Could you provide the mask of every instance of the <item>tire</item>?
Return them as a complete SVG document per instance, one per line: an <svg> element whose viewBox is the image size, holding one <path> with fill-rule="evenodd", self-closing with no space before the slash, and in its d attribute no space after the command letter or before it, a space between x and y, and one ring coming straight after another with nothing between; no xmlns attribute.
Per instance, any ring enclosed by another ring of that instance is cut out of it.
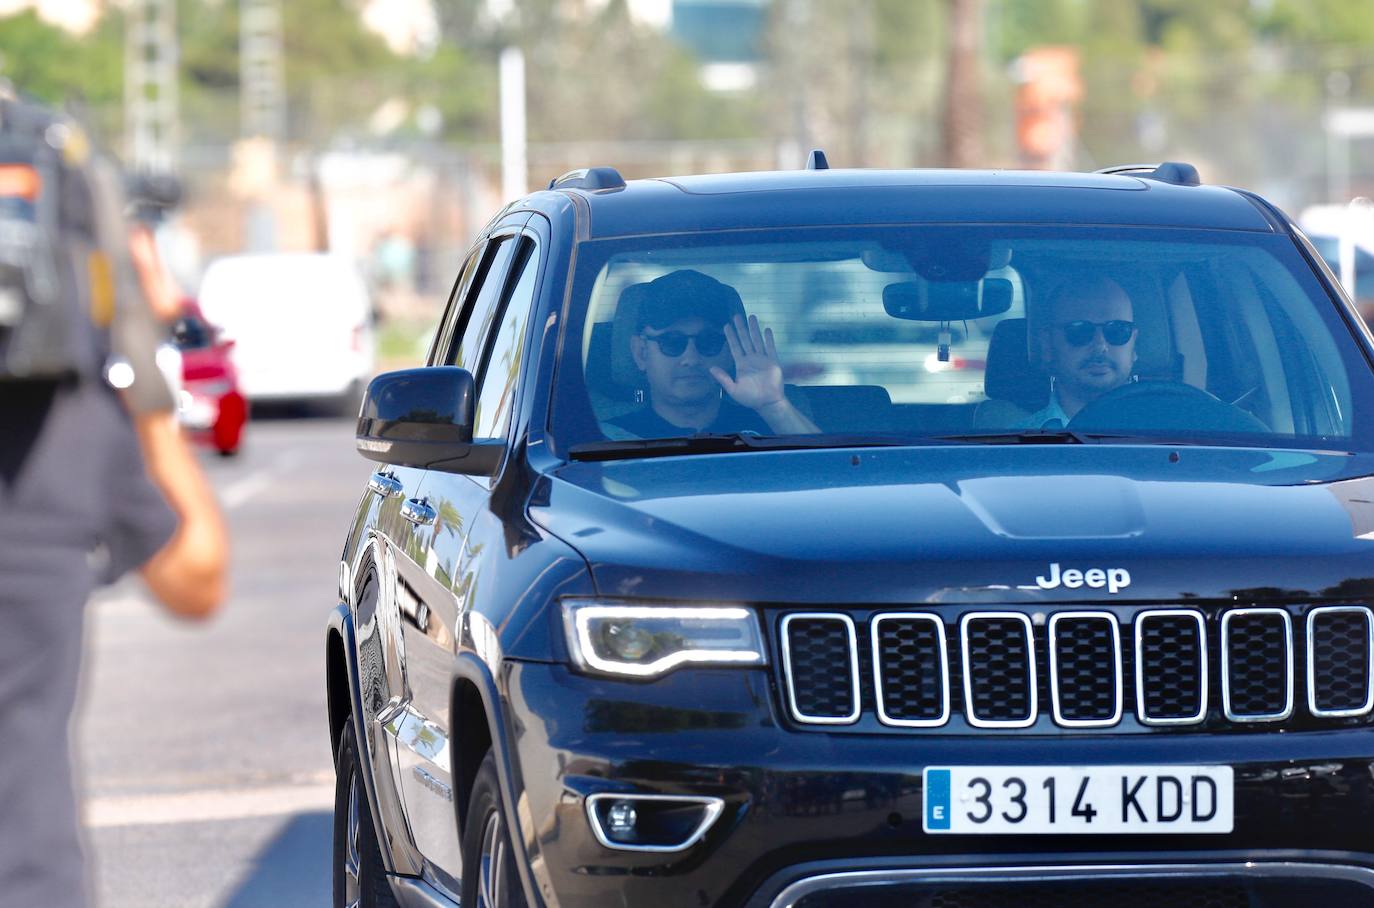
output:
<svg viewBox="0 0 1374 908"><path fill-rule="evenodd" d="M510 838L510 825L500 793L494 753L489 750L475 778L468 808L462 844L461 905L465 908L528 908L515 862L517 857Z"/></svg>
<svg viewBox="0 0 1374 908"><path fill-rule="evenodd" d="M336 763L336 787L333 830L332 881L334 908L398 908L398 903L387 881L361 775L361 766L352 718L343 726Z"/></svg>

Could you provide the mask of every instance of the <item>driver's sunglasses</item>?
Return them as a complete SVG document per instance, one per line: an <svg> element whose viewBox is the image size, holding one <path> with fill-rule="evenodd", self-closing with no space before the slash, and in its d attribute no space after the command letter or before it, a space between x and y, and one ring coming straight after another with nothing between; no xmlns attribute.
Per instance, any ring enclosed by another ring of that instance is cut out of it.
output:
<svg viewBox="0 0 1374 908"><path fill-rule="evenodd" d="M1111 320L1101 323L1084 320L1076 320L1058 325L1069 345L1076 347L1086 346L1092 342L1098 329L1101 329L1104 339L1112 346L1123 346L1130 341L1136 330L1136 325L1133 321L1123 320Z"/></svg>
<svg viewBox="0 0 1374 908"><path fill-rule="evenodd" d="M645 339L657 343L661 352L668 357L678 357L684 354L689 342L693 342L699 354L705 357L711 357L719 354L726 344L726 336L720 331L705 331L691 335L677 331L670 331L655 335L644 334Z"/></svg>

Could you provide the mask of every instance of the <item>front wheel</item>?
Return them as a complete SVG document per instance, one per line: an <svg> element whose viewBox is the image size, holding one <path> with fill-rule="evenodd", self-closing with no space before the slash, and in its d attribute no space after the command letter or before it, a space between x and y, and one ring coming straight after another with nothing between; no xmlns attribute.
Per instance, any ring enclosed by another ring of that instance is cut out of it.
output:
<svg viewBox="0 0 1374 908"><path fill-rule="evenodd" d="M462 842L463 873L461 883L461 904L466 908L525 908L527 904L515 863L516 859L510 836L511 829L500 794L494 753L489 750L474 780Z"/></svg>
<svg viewBox="0 0 1374 908"><path fill-rule="evenodd" d="M333 831L332 875L334 908L398 908L398 904L386 878L362 780L359 753L351 717L346 721L342 731L336 763L336 788Z"/></svg>

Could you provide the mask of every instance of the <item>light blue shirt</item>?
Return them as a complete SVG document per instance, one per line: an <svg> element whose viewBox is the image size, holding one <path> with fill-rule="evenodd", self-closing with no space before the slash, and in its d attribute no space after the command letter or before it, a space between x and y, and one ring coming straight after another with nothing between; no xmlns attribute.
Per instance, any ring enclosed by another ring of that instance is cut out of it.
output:
<svg viewBox="0 0 1374 908"><path fill-rule="evenodd" d="M1056 393L1052 391L1048 402L1045 407L1029 416L1015 428L1030 429L1061 428L1067 426L1069 419L1059 402ZM1052 426L1046 425L1054 420L1058 420L1058 425Z"/></svg>

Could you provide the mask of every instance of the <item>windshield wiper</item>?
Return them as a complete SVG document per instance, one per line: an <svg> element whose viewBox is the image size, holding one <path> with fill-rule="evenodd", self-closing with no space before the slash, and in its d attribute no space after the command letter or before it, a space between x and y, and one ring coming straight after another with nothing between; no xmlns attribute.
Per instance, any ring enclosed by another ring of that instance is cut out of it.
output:
<svg viewBox="0 0 1374 908"><path fill-rule="evenodd" d="M646 457L757 450L785 450L908 446L921 444L944 443L921 438L823 434L770 436L747 432L737 433L705 433L687 436L590 442L574 445L569 450L570 458L576 460L613 460Z"/></svg>
<svg viewBox="0 0 1374 908"><path fill-rule="evenodd" d="M935 436L942 441L999 445L1013 445L1098 444L1106 442L1146 445L1195 446L1207 444L1202 441L1149 435L1076 431L1067 429L1053 429L1047 430L1028 429L1011 431L998 431Z"/></svg>
<svg viewBox="0 0 1374 908"><path fill-rule="evenodd" d="M971 433L937 436L939 439L952 442L967 442L993 445L1000 444L1024 444L1041 445L1064 444L1085 444L1106 436L1077 432L1065 429L1029 429L1007 432L999 432Z"/></svg>

